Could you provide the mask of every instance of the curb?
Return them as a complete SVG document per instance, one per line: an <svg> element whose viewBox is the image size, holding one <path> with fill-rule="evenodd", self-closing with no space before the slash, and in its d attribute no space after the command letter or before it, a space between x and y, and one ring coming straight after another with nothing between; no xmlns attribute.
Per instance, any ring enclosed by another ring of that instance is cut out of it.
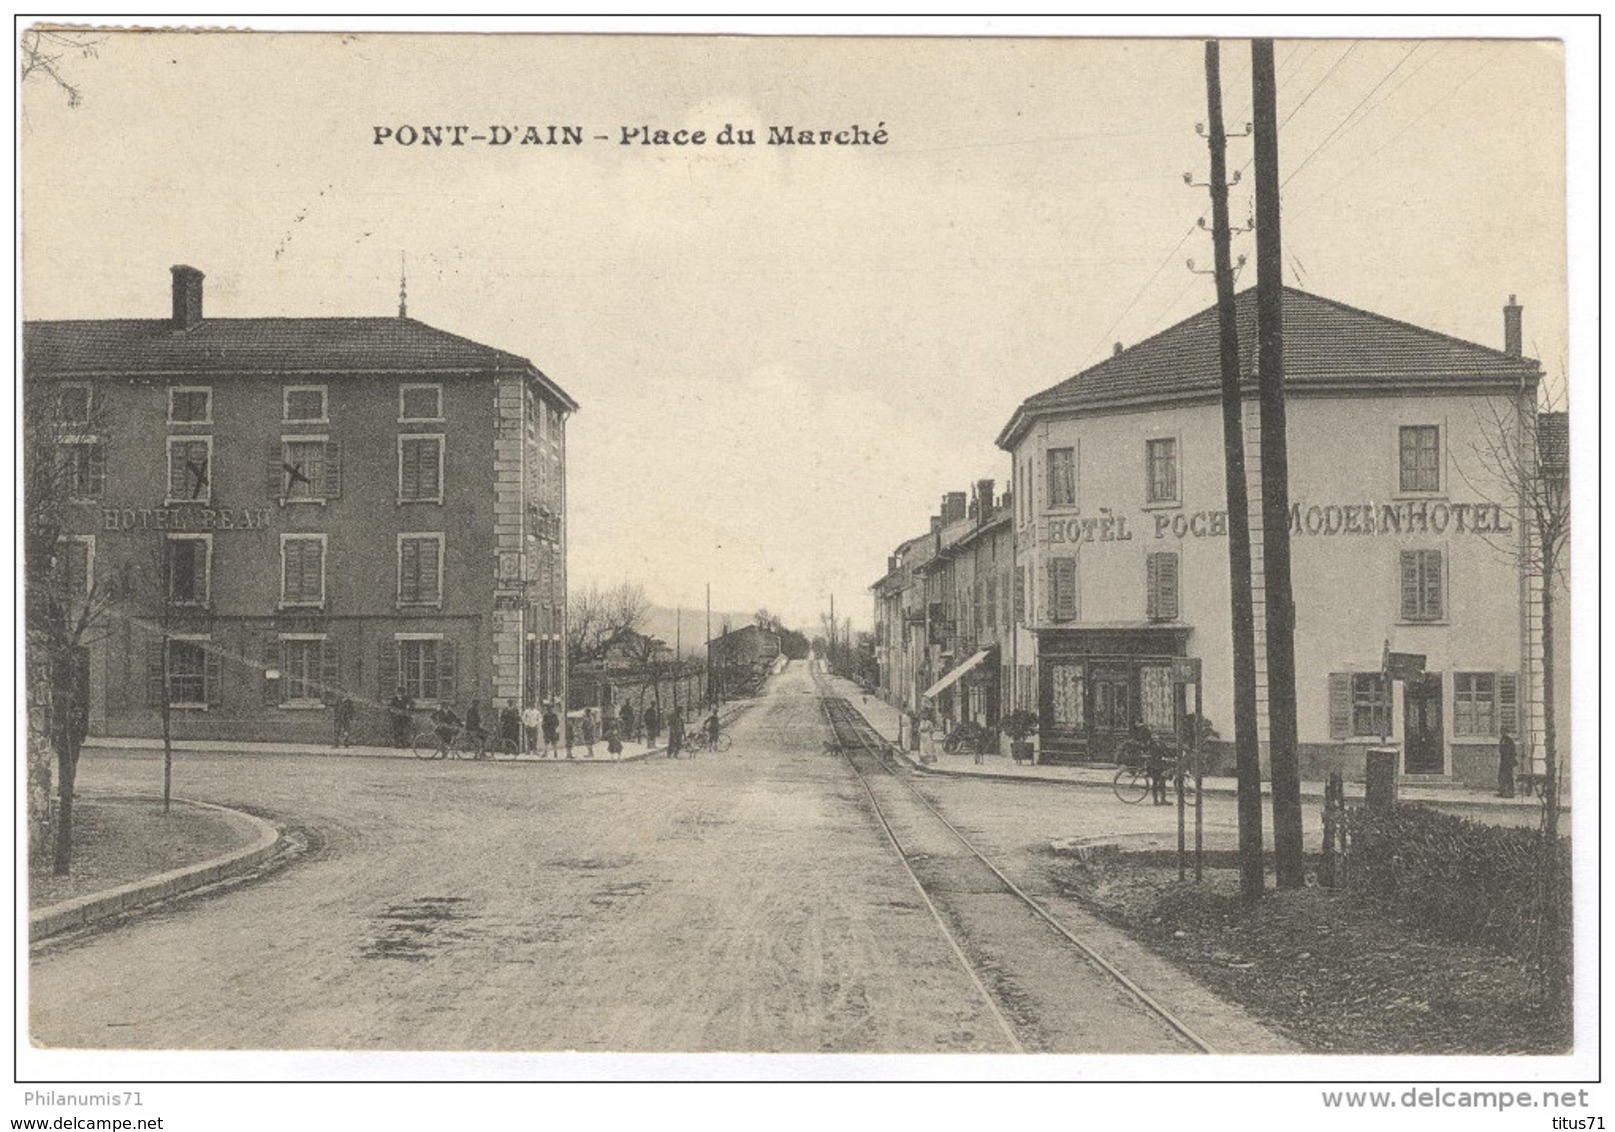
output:
<svg viewBox="0 0 1615 1132"><path fill-rule="evenodd" d="M1112 786L1109 780L1098 781L1028 774L1009 775L990 771L978 772L940 767L922 763L914 759L909 752L888 739L871 722L870 727L879 735L883 743L916 773L965 780L980 780L1028 785L1051 785L1067 787L1108 790ZM1507 813L1514 810L1539 809L1536 805L1529 806L1501 804L1480 798L1453 798L1399 795L1398 802L1413 804L1420 803L1451 809L1495 813ZM1237 788L1206 785L1201 791L1208 796L1237 797ZM1303 790L1301 797L1304 802L1322 803L1325 799L1323 791ZM1562 814L1572 814L1571 804L1562 802L1559 808ZM1264 799L1271 796L1270 784L1264 783L1262 795ZM1361 795L1348 795L1347 801L1362 801Z"/></svg>
<svg viewBox="0 0 1615 1132"><path fill-rule="evenodd" d="M271 823L248 813L222 806L175 797L174 802L222 813L249 824L257 835L252 844L214 859L125 884L112 889L61 902L29 912L29 939L34 943L67 930L83 926L141 906L170 898L256 867L273 854L281 845L281 831ZM152 795L119 795L138 800L156 800Z"/></svg>

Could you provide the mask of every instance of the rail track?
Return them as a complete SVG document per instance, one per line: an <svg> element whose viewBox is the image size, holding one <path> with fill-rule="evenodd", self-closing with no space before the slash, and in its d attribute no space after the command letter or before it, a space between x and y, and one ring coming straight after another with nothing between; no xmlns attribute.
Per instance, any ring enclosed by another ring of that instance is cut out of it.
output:
<svg viewBox="0 0 1615 1132"><path fill-rule="evenodd" d="M895 767L886 743L846 699L832 695L817 676L821 712L834 735L834 748L844 757L865 791L875 815L914 884L1013 1050L1020 1052L1084 1045L1082 1033L1051 1034L1044 1013L1065 1017L1088 1010L1107 1016L1093 1034L1102 1039L1095 1048L1118 1052L1130 1044L1140 1052L1215 1052L1210 1044L1016 884ZM1039 938L1056 942L1055 954L1034 945ZM1117 992L1110 1000L1100 982Z"/></svg>

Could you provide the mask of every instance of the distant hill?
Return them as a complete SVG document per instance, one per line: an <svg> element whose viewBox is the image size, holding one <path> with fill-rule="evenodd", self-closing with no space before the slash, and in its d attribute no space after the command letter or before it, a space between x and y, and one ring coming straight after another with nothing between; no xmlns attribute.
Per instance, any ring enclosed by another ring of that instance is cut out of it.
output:
<svg viewBox="0 0 1615 1132"><path fill-rule="evenodd" d="M706 615L704 607L679 611L677 609L652 605L640 630L648 635L662 639L672 648L677 643L682 629L682 650L685 656L705 657ZM754 612L721 611L714 609L711 618L712 634L715 638L724 632L726 624L733 629L752 623Z"/></svg>

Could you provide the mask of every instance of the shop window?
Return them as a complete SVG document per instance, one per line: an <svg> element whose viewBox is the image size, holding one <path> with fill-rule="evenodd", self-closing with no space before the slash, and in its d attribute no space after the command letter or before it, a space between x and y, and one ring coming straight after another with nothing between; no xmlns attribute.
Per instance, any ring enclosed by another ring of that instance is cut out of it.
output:
<svg viewBox="0 0 1615 1132"><path fill-rule="evenodd" d="M1076 485L1075 452L1072 447L1049 449L1046 454L1048 481L1048 506L1052 508L1076 506Z"/></svg>
<svg viewBox="0 0 1615 1132"><path fill-rule="evenodd" d="M1049 561L1051 614L1054 621L1072 621L1077 618L1078 606L1076 560L1074 556L1054 557Z"/></svg>
<svg viewBox="0 0 1615 1132"><path fill-rule="evenodd" d="M400 388L399 423L430 421L439 421L443 419L442 400L442 386L438 384L405 384Z"/></svg>
<svg viewBox="0 0 1615 1132"><path fill-rule="evenodd" d="M396 666L396 686L419 705L440 702L452 703L456 698L455 675L455 650L452 642L436 638L402 638L384 645L390 655L383 656Z"/></svg>
<svg viewBox="0 0 1615 1132"><path fill-rule="evenodd" d="M1146 502L1153 504L1175 503L1179 501L1178 452L1176 438L1160 438L1146 441L1147 484Z"/></svg>
<svg viewBox="0 0 1615 1132"><path fill-rule="evenodd" d="M281 540L282 571L281 606L323 606L325 599L325 587L326 535L282 535Z"/></svg>
<svg viewBox="0 0 1615 1132"><path fill-rule="evenodd" d="M1400 603L1401 619L1406 622L1438 622L1444 618L1444 604L1443 553L1440 549L1403 550L1400 555Z"/></svg>
<svg viewBox="0 0 1615 1132"><path fill-rule="evenodd" d="M212 439L207 437L173 437L168 440L168 502L208 502L211 494L211 459Z"/></svg>
<svg viewBox="0 0 1615 1132"><path fill-rule="evenodd" d="M443 438L437 435L429 436L404 435L399 437L399 482L398 497L400 502L430 502L441 503L443 499Z"/></svg>
<svg viewBox="0 0 1615 1132"><path fill-rule="evenodd" d="M1146 560L1146 615L1149 620L1160 621L1175 621L1179 615L1179 555L1175 552L1148 553Z"/></svg>
<svg viewBox="0 0 1615 1132"><path fill-rule="evenodd" d="M1384 675L1378 671L1377 672L1335 673L1329 676L1329 711L1331 738L1380 737L1390 733L1391 706Z"/></svg>
<svg viewBox="0 0 1615 1132"><path fill-rule="evenodd" d="M168 423L199 424L212 424L212 391L210 387L170 387L168 391Z"/></svg>
<svg viewBox="0 0 1615 1132"><path fill-rule="evenodd" d="M438 533L400 535L398 539L398 604L402 606L411 605L441 605L441 587L443 536Z"/></svg>
<svg viewBox="0 0 1615 1132"><path fill-rule="evenodd" d="M105 496L106 456L104 444L95 437L69 439L59 445L60 470L61 478L71 499L96 499Z"/></svg>
<svg viewBox="0 0 1615 1132"><path fill-rule="evenodd" d="M1440 464L1439 426L1431 425L1402 426L1399 431L1399 487L1403 492L1436 492L1441 489Z"/></svg>
<svg viewBox="0 0 1615 1132"><path fill-rule="evenodd" d="M210 593L210 573L212 540L210 535L168 535L166 543L168 594L169 601L176 605L207 605Z"/></svg>
<svg viewBox="0 0 1615 1132"><path fill-rule="evenodd" d="M306 385L302 386L286 386L283 390L283 419L287 422L314 423L324 423L328 422L327 389L324 385Z"/></svg>

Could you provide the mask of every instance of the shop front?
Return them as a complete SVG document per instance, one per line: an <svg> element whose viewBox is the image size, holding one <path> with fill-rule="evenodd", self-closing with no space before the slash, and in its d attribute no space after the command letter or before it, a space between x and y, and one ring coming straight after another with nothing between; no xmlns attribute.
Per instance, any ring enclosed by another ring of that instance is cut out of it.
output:
<svg viewBox="0 0 1615 1132"><path fill-rule="evenodd" d="M1183 691L1173 686L1172 659L1185 656L1190 626L1145 625L1050 629L1037 632L1041 758L1050 762L1106 762L1115 760L1116 750L1140 721L1156 735L1170 736L1185 705L1178 701Z"/></svg>

